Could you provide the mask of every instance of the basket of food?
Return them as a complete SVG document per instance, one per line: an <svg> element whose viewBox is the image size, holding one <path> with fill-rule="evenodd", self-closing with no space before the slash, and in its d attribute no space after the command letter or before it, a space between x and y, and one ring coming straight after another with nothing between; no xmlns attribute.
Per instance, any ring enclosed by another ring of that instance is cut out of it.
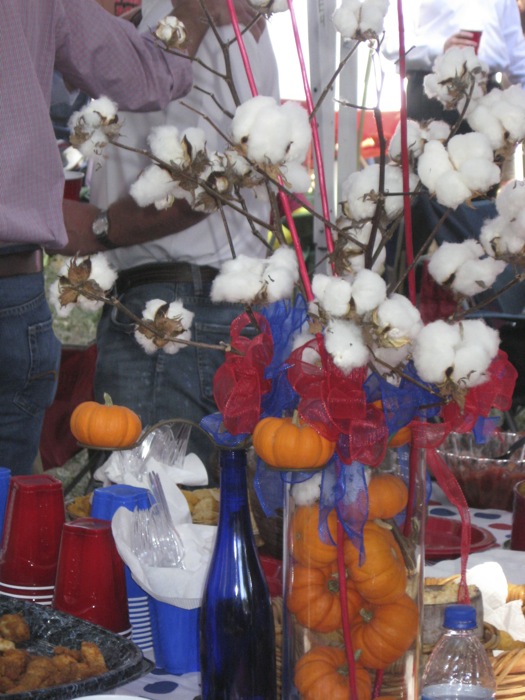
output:
<svg viewBox="0 0 525 700"><path fill-rule="evenodd" d="M456 478L464 494L469 507L478 508L506 510L511 511L513 503L513 489L516 483L525 479L525 444L516 450L506 459L499 458L522 436L516 433L504 432L497 432L482 444L476 443L471 432L463 434L451 433L440 447L438 451Z"/></svg>

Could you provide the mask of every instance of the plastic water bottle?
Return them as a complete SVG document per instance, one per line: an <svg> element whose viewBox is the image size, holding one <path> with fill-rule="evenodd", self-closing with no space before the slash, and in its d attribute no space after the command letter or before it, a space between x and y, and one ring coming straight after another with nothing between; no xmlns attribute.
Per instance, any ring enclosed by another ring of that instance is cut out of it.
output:
<svg viewBox="0 0 525 700"><path fill-rule="evenodd" d="M270 596L255 545L250 519L246 475L246 454L244 450L222 449L220 457L220 506L217 536L202 603L200 622L202 700L276 700L275 638Z"/></svg>
<svg viewBox="0 0 525 700"><path fill-rule="evenodd" d="M476 610L472 605L454 604L446 607L444 618L444 626L446 630L436 645L426 665L422 680L422 700L460 700L464 698L471 700L489 700L495 697L496 683L494 672L487 653L478 637L473 632L476 627Z"/></svg>

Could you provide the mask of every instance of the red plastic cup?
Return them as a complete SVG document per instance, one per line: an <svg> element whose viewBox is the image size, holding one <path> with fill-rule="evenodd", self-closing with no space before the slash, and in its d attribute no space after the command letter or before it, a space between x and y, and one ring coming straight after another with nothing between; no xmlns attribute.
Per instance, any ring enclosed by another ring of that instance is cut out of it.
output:
<svg viewBox="0 0 525 700"><path fill-rule="evenodd" d="M131 632L128 611L128 604L124 566L116 547L111 528L111 522L92 518L81 518L64 525L62 534L53 604L54 608L99 625L113 632L129 636Z"/></svg>
<svg viewBox="0 0 525 700"><path fill-rule="evenodd" d="M511 550L525 551L525 480L516 483L513 490L513 507L512 524L510 546Z"/></svg>
<svg viewBox="0 0 525 700"><path fill-rule="evenodd" d="M482 35L482 31L480 30L464 29L462 31L470 32L472 35L472 40L476 42L476 46L474 48L476 55L478 52L481 37Z"/></svg>
<svg viewBox="0 0 525 700"><path fill-rule="evenodd" d="M84 173L80 171L64 171L64 198L66 199L79 200L84 178Z"/></svg>
<svg viewBox="0 0 525 700"><path fill-rule="evenodd" d="M55 581L62 528L65 521L65 510L62 483L50 474L12 476L8 496L0 556L0 592L16 597L31 599L31 592L33 588L37 602L47 602L41 596L51 597Z"/></svg>

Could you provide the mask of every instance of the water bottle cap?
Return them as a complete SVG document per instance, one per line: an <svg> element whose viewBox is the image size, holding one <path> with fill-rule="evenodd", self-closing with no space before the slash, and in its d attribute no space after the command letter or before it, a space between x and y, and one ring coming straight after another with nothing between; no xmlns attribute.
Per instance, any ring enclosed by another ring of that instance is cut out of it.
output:
<svg viewBox="0 0 525 700"><path fill-rule="evenodd" d="M464 604L454 604L446 607L444 617L444 627L448 629L463 630L468 629L472 629L476 627L476 611L473 606Z"/></svg>

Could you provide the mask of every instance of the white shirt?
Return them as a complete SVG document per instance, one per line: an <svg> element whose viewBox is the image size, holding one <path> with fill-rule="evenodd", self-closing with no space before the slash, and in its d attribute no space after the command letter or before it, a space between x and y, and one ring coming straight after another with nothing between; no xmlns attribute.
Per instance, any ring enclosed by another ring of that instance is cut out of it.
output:
<svg viewBox="0 0 525 700"><path fill-rule="evenodd" d="M197 224L181 232L147 243L117 249L107 253L108 261L119 269L125 269L139 265L156 262L179 261L218 267L232 256L220 214L212 214ZM147 147L146 139L152 127L168 123L176 125L180 132L190 126L199 126L207 133L207 145L210 150L222 151L227 145L215 129L204 119L177 101L172 101L165 111L145 113L120 113L124 123L121 138L123 143L143 148ZM126 195L142 169L149 165L149 160L137 154L111 146L108 159L101 168L94 168L91 180L91 202L101 208L106 208L114 201ZM226 83L199 64L193 62L194 86L200 87L203 91L193 88L183 102L209 117L223 133L228 134L231 121L209 95L214 96L218 104L233 113L235 106ZM258 43L249 31L243 35L259 95L278 96L278 72L268 32L264 31ZM236 253L264 258L265 248L253 235L244 216L226 207L225 210ZM222 70L224 56L212 31L208 30L196 54L204 64ZM143 19L139 28L144 31L156 26L157 21L171 12L171 0L152 0L143 2ZM240 55L236 45L231 50L233 77L241 102L248 100L252 95ZM269 202L254 197L251 191L243 190L249 212L263 220L268 220ZM234 36L231 26L217 28L224 41Z"/></svg>
<svg viewBox="0 0 525 700"><path fill-rule="evenodd" d="M505 72L512 83L518 83L525 87L525 41L522 31L519 11L515 0L403 0L403 13L405 29L406 71L419 70L430 72L436 58L443 53L445 41L460 30L483 30L478 53L479 58L488 65L491 72ZM399 53L397 10L397 1L391 0L385 24L386 36L383 49L386 56L397 60Z"/></svg>

